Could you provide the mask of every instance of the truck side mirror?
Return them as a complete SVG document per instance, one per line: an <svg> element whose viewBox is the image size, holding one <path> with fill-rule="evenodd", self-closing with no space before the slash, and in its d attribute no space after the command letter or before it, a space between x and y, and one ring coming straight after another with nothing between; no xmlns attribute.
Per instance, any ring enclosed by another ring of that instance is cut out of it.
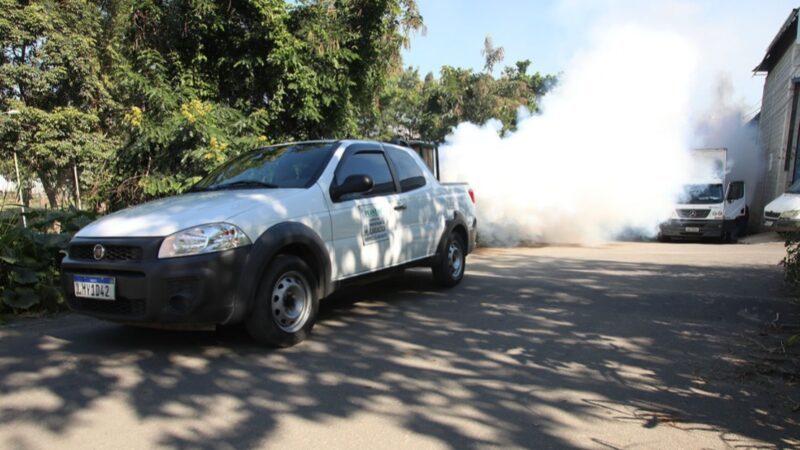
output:
<svg viewBox="0 0 800 450"><path fill-rule="evenodd" d="M365 175L351 175L346 178L342 184L332 186L330 192L331 197L334 201L339 200L343 195L354 193L363 193L372 189L374 184L372 177Z"/></svg>

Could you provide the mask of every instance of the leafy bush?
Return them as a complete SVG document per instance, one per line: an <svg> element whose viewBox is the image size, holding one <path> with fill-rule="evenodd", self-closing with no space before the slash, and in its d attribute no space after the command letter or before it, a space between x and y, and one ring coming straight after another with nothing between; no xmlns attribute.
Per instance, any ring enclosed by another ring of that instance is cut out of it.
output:
<svg viewBox="0 0 800 450"><path fill-rule="evenodd" d="M63 306L63 297L60 287L60 261L66 253L68 244L74 233L94 219L95 213L76 209L60 210L26 210L27 227L23 226L20 207L0 210L0 313L10 312L17 313L24 311L56 311Z"/></svg>
<svg viewBox="0 0 800 450"><path fill-rule="evenodd" d="M783 267L784 265L784 275L786 283L795 291L800 293L800 232L792 232L784 235L785 239L785 245L787 253L782 262Z"/></svg>
<svg viewBox="0 0 800 450"><path fill-rule="evenodd" d="M784 235L787 253L782 262L784 269L784 276L787 284L796 296L800 296L800 232L792 232ZM788 342L790 346L800 341L800 334L791 337Z"/></svg>

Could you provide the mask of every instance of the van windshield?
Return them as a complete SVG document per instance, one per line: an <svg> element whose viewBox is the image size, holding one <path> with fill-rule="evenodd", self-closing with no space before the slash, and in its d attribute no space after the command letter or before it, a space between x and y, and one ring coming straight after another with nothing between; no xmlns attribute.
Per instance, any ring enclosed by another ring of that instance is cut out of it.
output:
<svg viewBox="0 0 800 450"><path fill-rule="evenodd" d="M284 145L261 148L238 157L224 164L192 187L189 191L200 191L251 188L305 188L314 183L325 165L329 159L334 147L333 143L325 142L321 143L307 143Z"/></svg>
<svg viewBox="0 0 800 450"><path fill-rule="evenodd" d="M787 190L786 192L789 193L796 194L800 194L800 179L799 179L793 183Z"/></svg>
<svg viewBox="0 0 800 450"><path fill-rule="evenodd" d="M721 184L694 184L685 186L683 195L681 196L680 203L687 204L710 204L721 203L723 200L723 189Z"/></svg>

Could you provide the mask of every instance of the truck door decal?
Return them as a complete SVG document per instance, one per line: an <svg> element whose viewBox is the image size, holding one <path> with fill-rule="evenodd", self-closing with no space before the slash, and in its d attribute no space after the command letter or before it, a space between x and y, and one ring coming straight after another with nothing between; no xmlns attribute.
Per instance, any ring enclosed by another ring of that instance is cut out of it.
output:
<svg viewBox="0 0 800 450"><path fill-rule="evenodd" d="M377 208L373 205L361 205L360 210L362 218L362 234L363 244L365 245L382 241L388 240L388 230L385 219L381 217Z"/></svg>

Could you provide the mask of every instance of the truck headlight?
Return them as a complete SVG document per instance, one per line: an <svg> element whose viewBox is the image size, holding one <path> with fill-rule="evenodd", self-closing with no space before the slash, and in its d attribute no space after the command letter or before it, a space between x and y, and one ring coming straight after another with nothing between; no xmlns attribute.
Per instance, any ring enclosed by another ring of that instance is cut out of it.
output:
<svg viewBox="0 0 800 450"><path fill-rule="evenodd" d="M214 223L200 226L180 231L165 238L159 249L158 258L168 258L216 252L244 246L251 243L245 233L236 226L225 223Z"/></svg>
<svg viewBox="0 0 800 450"><path fill-rule="evenodd" d="M780 214L780 218L785 219L800 219L800 210L791 210L789 211L785 211Z"/></svg>
<svg viewBox="0 0 800 450"><path fill-rule="evenodd" d="M715 219L722 219L724 215L723 210L721 209L712 209L710 213L712 218Z"/></svg>

